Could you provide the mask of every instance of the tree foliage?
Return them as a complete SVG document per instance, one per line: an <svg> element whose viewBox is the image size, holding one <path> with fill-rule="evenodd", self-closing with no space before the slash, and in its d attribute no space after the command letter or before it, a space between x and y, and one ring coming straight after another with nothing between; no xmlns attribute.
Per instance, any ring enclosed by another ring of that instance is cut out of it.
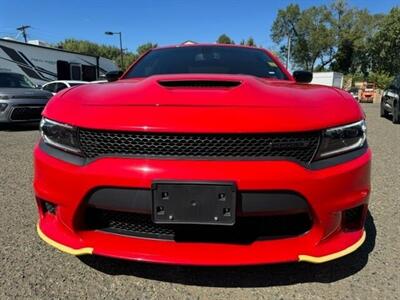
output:
<svg viewBox="0 0 400 300"><path fill-rule="evenodd" d="M287 39L291 39L292 49L292 62L296 67L311 70L333 70L347 74L359 72L367 75L372 66L372 45L379 44L372 41L387 38L393 40L396 33L395 23L400 24L394 8L393 16L387 16L387 29L383 29L381 25L382 14L371 14L366 10L362 10L349 6L346 0L337 0L328 5L314 6L302 11L297 4L290 4L284 9L279 10L271 30L271 39L279 46L282 56L286 58L287 50ZM376 38L381 31L392 32L384 37ZM380 63L376 63L375 68L381 72ZM384 57L381 50L380 55Z"/></svg>
<svg viewBox="0 0 400 300"><path fill-rule="evenodd" d="M334 38L332 31L330 29L330 13L326 6L313 6L305 10L301 11L297 4L291 4L285 9L279 10L277 18L273 24L271 36L273 41L281 45L281 51L283 55L287 56L287 44L289 38L292 46L292 57L294 64L308 70L314 70L318 59L323 64L327 64L324 60L330 53Z"/></svg>
<svg viewBox="0 0 400 300"><path fill-rule="evenodd" d="M138 46L136 53L132 52L124 51L124 55L123 66L121 63L121 55L120 48L113 46L99 44L84 40L66 39L58 43L56 46L66 50L77 52L90 55L101 56L115 61L122 71L124 70L142 54L149 50L157 46L158 45L149 42L142 45Z"/></svg>
<svg viewBox="0 0 400 300"><path fill-rule="evenodd" d="M240 45L250 46L252 47L256 47L256 44L253 38L254 37L250 37L246 40L242 39L240 42Z"/></svg>
<svg viewBox="0 0 400 300"><path fill-rule="evenodd" d="M136 49L138 55L141 55L145 53L151 49L155 48L159 45L155 44L151 43L152 42L148 42L146 43L141 45L137 47L137 51Z"/></svg>
<svg viewBox="0 0 400 300"><path fill-rule="evenodd" d="M230 37L225 34L221 34L218 38L216 42L220 44L234 44L234 42Z"/></svg>
<svg viewBox="0 0 400 300"><path fill-rule="evenodd" d="M396 7L391 10L389 14L383 17L380 26L380 30L371 38L370 56L372 63L372 68L375 70L381 70L381 71L391 75L395 75L400 72L400 7Z"/></svg>

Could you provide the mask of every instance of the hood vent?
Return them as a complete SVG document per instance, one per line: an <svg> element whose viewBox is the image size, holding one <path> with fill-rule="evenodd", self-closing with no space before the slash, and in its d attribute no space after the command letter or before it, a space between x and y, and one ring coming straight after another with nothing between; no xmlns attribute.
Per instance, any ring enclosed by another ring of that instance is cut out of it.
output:
<svg viewBox="0 0 400 300"><path fill-rule="evenodd" d="M163 80L157 82L162 86L166 87L179 88L187 88L185 87L194 88L232 88L240 85L242 83L239 81L217 80Z"/></svg>

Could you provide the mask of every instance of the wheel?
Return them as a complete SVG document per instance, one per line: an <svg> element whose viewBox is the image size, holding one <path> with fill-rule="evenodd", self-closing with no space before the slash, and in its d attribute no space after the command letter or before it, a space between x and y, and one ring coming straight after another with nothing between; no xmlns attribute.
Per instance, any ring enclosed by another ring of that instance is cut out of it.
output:
<svg viewBox="0 0 400 300"><path fill-rule="evenodd" d="M389 117L388 116L388 113L385 108L385 104L383 98L380 105L380 117L385 118Z"/></svg>
<svg viewBox="0 0 400 300"><path fill-rule="evenodd" d="M393 105L392 118L392 122L395 124L400 124L400 110L399 103L397 100L396 103L395 101Z"/></svg>

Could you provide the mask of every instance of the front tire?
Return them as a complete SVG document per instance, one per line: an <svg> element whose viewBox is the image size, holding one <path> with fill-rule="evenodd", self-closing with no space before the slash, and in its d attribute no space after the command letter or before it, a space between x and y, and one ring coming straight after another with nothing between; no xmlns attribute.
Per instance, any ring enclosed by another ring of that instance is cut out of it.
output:
<svg viewBox="0 0 400 300"><path fill-rule="evenodd" d="M394 101L392 115L392 120L393 124L400 124L400 108L399 103L397 100L395 103Z"/></svg>

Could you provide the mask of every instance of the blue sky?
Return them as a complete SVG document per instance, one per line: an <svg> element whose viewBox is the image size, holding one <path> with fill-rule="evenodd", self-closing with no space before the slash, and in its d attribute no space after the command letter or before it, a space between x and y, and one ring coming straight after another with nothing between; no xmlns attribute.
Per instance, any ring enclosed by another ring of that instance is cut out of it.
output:
<svg viewBox="0 0 400 300"><path fill-rule="evenodd" d="M262 0L203 0L199 1L191 0L164 0L120 1L86 0L54 1L49 0L33 1L0 0L1 13L0 24L0 37L7 36L13 36L17 34L15 28L23 24L31 25L32 29L28 31L30 39L38 39L54 43L68 37L83 39L106 44L117 45L117 36L105 36L103 31L123 31L123 37L124 47L134 51L138 45L148 41L156 42L160 45L176 44L189 39L199 42L214 42L221 33L226 33L237 42L252 36L258 44L271 49L274 46L269 37L270 28L278 10L285 7L290 3L297 3L303 8L330 2L310 0L296 1L276 0L272 1ZM361 8L365 8L374 13L385 13L398 4L398 0L351 0L348 4Z"/></svg>

